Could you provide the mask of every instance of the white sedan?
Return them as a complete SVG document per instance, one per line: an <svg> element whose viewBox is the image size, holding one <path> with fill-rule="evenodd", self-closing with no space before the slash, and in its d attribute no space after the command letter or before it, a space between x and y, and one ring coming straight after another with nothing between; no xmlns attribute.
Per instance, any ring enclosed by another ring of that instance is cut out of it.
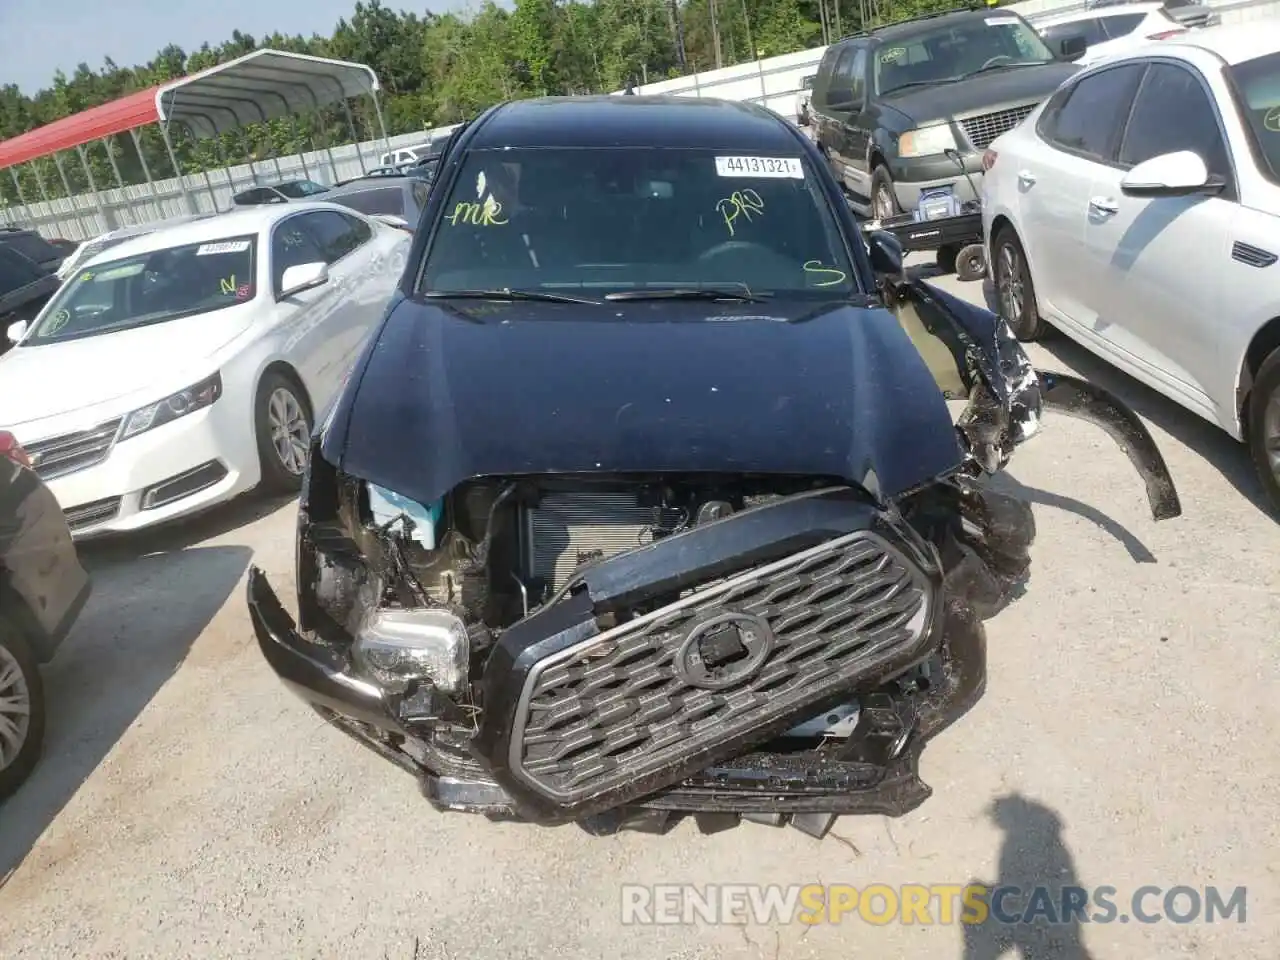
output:
<svg viewBox="0 0 1280 960"><path fill-rule="evenodd" d="M1076 74L1016 128L994 141L984 158L984 225L1001 313L1022 340L1036 339L1048 323L1131 375L1248 444L1267 495L1280 508L1280 34L1251 25L1208 27L1121 54Z"/></svg>
<svg viewBox="0 0 1280 960"><path fill-rule="evenodd" d="M77 538L133 530L205 509L259 485L282 491L299 486L314 416L330 402L381 314L401 275L412 238L404 232L336 205L315 202L251 208L149 233L100 253L69 279L30 325L14 324L7 333L17 346L0 358L0 426L14 434L59 501Z"/></svg>

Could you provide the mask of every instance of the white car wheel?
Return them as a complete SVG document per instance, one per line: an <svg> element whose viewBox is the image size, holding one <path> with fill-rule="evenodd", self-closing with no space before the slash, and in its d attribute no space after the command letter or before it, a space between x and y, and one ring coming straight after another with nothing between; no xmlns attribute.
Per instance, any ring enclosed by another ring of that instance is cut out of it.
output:
<svg viewBox="0 0 1280 960"><path fill-rule="evenodd" d="M305 471L311 436L311 412L303 390L294 380L280 373L270 372L259 385L256 418L256 425L263 486L280 492L299 489Z"/></svg>

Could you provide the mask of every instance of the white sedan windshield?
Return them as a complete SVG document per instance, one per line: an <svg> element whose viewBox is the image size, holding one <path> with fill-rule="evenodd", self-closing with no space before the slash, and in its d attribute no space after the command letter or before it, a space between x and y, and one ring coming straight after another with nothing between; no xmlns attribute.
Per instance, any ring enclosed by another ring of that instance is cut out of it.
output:
<svg viewBox="0 0 1280 960"><path fill-rule="evenodd" d="M81 270L61 288L22 347L87 337L214 311L251 301L256 294L255 273L256 238L250 235L167 248L90 266Z"/></svg>

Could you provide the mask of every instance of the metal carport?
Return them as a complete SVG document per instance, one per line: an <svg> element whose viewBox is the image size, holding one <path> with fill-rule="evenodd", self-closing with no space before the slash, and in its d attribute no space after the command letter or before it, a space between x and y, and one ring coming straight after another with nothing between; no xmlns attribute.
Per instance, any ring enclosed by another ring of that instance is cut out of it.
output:
<svg viewBox="0 0 1280 960"><path fill-rule="evenodd" d="M137 140L137 128L157 122L189 211L197 212L174 153L170 132L174 123L187 127L194 136L208 138L254 123L307 113L342 102L362 168L364 163L348 99L366 95L372 98L381 136L390 149L378 95L381 88L375 72L367 65L262 48L228 62L146 90L139 91L0 142L0 170L9 169L22 204L31 212L14 167L45 156L53 156L68 196L73 196L58 153L70 149L78 150L97 209L108 229L114 226L85 158L84 146L128 131L134 138L147 182L155 185ZM32 169L44 200L51 200L37 169ZM113 172L119 187L125 186L112 158ZM333 157L327 140L324 146L332 165ZM213 185L205 171L204 178L213 196Z"/></svg>
<svg viewBox="0 0 1280 960"><path fill-rule="evenodd" d="M361 96L371 97L383 142L391 149L378 95L381 88L375 72L367 65L269 49L260 49L228 62L159 87L155 96L156 115L167 143L171 124L180 123L198 138L213 138L249 124L308 113L340 101L343 105L362 168L364 164L349 100Z"/></svg>

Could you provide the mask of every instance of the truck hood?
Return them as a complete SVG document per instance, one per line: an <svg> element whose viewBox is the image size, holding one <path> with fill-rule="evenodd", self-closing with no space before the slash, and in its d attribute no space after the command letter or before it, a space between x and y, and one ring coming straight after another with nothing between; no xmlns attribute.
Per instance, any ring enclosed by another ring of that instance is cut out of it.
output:
<svg viewBox="0 0 1280 960"><path fill-rule="evenodd" d="M843 478L886 500L959 467L962 455L949 410L925 363L891 312L842 303L745 305L731 310L705 304L658 302L587 305L475 303L460 307L403 300L394 305L332 411L322 442L323 456L344 471L429 505L470 477L524 474L721 472L808 475Z"/></svg>
<svg viewBox="0 0 1280 960"><path fill-rule="evenodd" d="M996 69L962 81L909 88L882 96L882 103L901 114L915 125L977 113L992 112L1045 99L1063 82L1081 69L1077 64L1055 61L1049 63Z"/></svg>
<svg viewBox="0 0 1280 960"><path fill-rule="evenodd" d="M20 344L0 358L0 421L7 429L88 408L115 404L134 409L128 403L141 396L143 404L163 398L212 372L211 361L218 350L246 330L254 313L252 303L224 310L90 337L38 345ZM38 428L24 431L20 439L40 439ZM103 409L102 416L115 416L115 411Z"/></svg>

